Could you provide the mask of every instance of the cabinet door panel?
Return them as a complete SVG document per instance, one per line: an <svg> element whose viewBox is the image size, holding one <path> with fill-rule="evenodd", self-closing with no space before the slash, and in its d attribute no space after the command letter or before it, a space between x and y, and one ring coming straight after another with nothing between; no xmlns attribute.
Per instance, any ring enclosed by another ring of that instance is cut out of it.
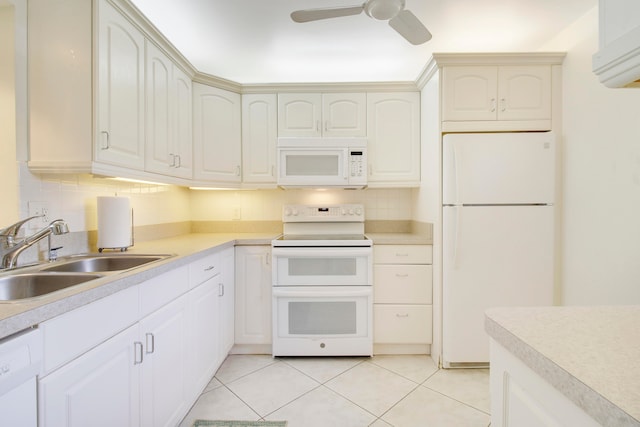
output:
<svg viewBox="0 0 640 427"><path fill-rule="evenodd" d="M242 142L243 182L260 183L276 183L275 171L276 161L277 127L277 96L273 94L248 94L242 96Z"/></svg>
<svg viewBox="0 0 640 427"><path fill-rule="evenodd" d="M323 112L322 116L323 126L323 136L328 137L362 137L366 136L366 93L347 93L349 94L338 93L332 94L328 93L323 95Z"/></svg>
<svg viewBox="0 0 640 427"><path fill-rule="evenodd" d="M418 186L420 179L420 95L416 92L404 93L367 93L367 132L369 143L368 150L369 172L369 185L373 187L378 186Z"/></svg>
<svg viewBox="0 0 640 427"><path fill-rule="evenodd" d="M145 151L146 161L146 170L166 174L170 174L172 163L172 158L175 154L172 149L171 134L172 130L170 112L172 101L170 96L172 64L169 58L151 43L147 43L147 65L146 92L147 100L146 133L147 142Z"/></svg>
<svg viewBox="0 0 640 427"><path fill-rule="evenodd" d="M39 381L39 427L83 426L110 427L117 426L139 426L139 374L138 365L134 365L134 359L139 353L139 348L135 348L134 343L138 338L138 325L129 328L49 375Z"/></svg>
<svg viewBox="0 0 640 427"><path fill-rule="evenodd" d="M240 182L241 178L241 125L240 121L241 111L240 95L227 91L195 83L193 87L194 109L194 178L207 181L218 182Z"/></svg>
<svg viewBox="0 0 640 427"><path fill-rule="evenodd" d="M186 387L188 316L186 301L187 297L183 296L150 315L140 322L141 340L144 344L144 359L141 365L142 373L142 425L151 427L162 426L176 426L188 410Z"/></svg>
<svg viewBox="0 0 640 427"><path fill-rule="evenodd" d="M271 261L270 246L237 246L236 251L236 290L235 313L235 336L236 344L271 344L271 306L272 302L271 295Z"/></svg>
<svg viewBox="0 0 640 427"><path fill-rule="evenodd" d="M145 97L144 83L145 57L144 53L145 45L144 36L132 24L104 0L100 4L98 79L99 84L98 127L96 154L97 160L104 162L132 168L138 170L144 170L144 155L145 129L144 125Z"/></svg>
<svg viewBox="0 0 640 427"><path fill-rule="evenodd" d="M443 68L442 121L464 121L495 120L497 104L497 66L452 66Z"/></svg>
<svg viewBox="0 0 640 427"><path fill-rule="evenodd" d="M498 116L499 120L545 120L551 119L551 71L550 66L506 66L499 68L498 75L499 101Z"/></svg>
<svg viewBox="0 0 640 427"><path fill-rule="evenodd" d="M191 178L193 173L193 143L192 132L193 128L192 111L192 83L190 77L174 65L172 82L173 86L172 97L173 102L172 115L172 121L173 127L172 136L173 142L172 147L177 158L172 162L174 166L172 174L179 177L186 178Z"/></svg>
<svg viewBox="0 0 640 427"><path fill-rule="evenodd" d="M320 125L322 110L322 96L318 93L310 94L278 94L278 136L283 137L299 136L300 137L316 137L321 136L321 129Z"/></svg>
<svg viewBox="0 0 640 427"><path fill-rule="evenodd" d="M414 305L374 304L374 343L389 344L427 344L432 342L432 306L428 305Z"/></svg>

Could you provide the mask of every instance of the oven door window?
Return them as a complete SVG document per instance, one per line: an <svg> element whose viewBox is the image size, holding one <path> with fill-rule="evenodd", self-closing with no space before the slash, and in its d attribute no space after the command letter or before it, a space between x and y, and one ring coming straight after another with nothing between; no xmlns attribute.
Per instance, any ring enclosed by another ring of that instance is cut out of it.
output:
<svg viewBox="0 0 640 427"><path fill-rule="evenodd" d="M348 249L342 249L338 251L334 248L319 248L305 249L298 248L288 252L285 250L281 252L274 251L275 265L274 286L303 286L307 285L330 286L363 286L370 285L370 248Z"/></svg>
<svg viewBox="0 0 640 427"><path fill-rule="evenodd" d="M279 337L325 337L332 336L355 337L367 336L368 332L369 313L368 304L371 295L338 296L334 297L327 296L309 297L286 296L287 290L282 293L278 292L275 308L277 312L277 328Z"/></svg>

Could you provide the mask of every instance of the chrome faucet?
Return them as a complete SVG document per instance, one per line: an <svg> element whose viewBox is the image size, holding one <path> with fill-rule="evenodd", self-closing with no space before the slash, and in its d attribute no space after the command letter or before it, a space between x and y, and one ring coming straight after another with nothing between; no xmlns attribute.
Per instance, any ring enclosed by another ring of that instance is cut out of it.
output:
<svg viewBox="0 0 640 427"><path fill-rule="evenodd" d="M57 219L53 221L47 226L31 235L19 240L17 236L19 231L23 224L32 219L42 217L40 216L34 216L17 222L10 226L0 230L0 248L1 262L0 269L12 268L16 266L16 262L19 255L24 251L42 239L52 234L57 235L65 234L69 232L68 226L65 221L61 219Z"/></svg>

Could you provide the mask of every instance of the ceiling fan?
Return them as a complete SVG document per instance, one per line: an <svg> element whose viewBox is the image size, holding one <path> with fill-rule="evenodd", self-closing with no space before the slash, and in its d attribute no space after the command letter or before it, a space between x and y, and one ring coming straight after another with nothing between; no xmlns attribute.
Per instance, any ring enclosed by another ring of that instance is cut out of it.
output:
<svg viewBox="0 0 640 427"><path fill-rule="evenodd" d="M302 10L291 12L292 21L300 23L345 16L357 15L364 11L368 16L377 20L388 20L391 27L412 44L417 45L424 43L430 40L432 35L413 13L405 9L405 0L368 0L361 5L332 8L323 8Z"/></svg>

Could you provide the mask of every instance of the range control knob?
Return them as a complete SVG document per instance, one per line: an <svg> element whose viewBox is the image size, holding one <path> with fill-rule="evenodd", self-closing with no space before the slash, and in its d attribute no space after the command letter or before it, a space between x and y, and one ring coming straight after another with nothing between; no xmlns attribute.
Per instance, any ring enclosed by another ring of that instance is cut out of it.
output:
<svg viewBox="0 0 640 427"><path fill-rule="evenodd" d="M291 216L292 212L293 211L289 208L286 208L284 214L285 212L285 216Z"/></svg>
<svg viewBox="0 0 640 427"><path fill-rule="evenodd" d="M362 209L360 208L356 208L356 215L361 216L362 214Z"/></svg>

